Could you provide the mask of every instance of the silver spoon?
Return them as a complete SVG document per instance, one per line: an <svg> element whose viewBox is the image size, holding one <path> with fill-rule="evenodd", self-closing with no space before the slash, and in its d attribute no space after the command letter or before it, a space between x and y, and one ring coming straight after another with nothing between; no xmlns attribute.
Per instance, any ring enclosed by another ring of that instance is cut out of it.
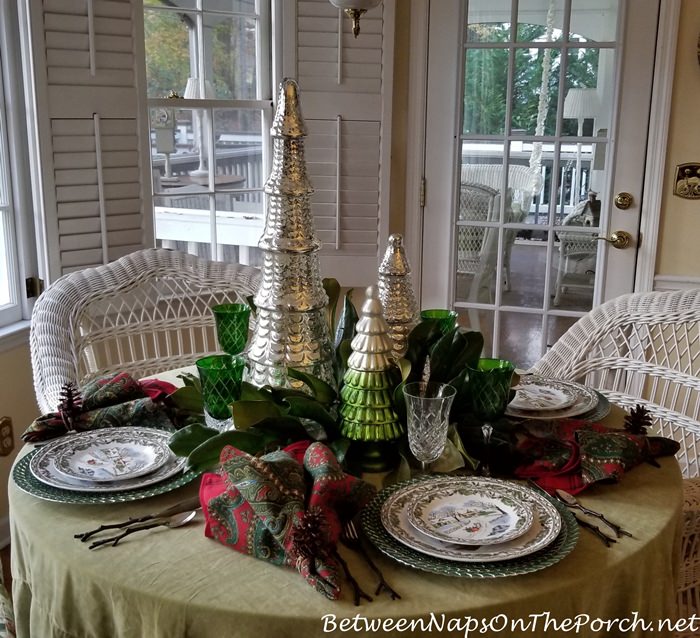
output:
<svg viewBox="0 0 700 638"><path fill-rule="evenodd" d="M601 513L583 506L572 494L560 489L555 490L557 496L562 502L571 507L576 508L585 514L598 518L611 529L612 529L618 538L624 535L633 538L633 535L618 525L610 521Z"/></svg>

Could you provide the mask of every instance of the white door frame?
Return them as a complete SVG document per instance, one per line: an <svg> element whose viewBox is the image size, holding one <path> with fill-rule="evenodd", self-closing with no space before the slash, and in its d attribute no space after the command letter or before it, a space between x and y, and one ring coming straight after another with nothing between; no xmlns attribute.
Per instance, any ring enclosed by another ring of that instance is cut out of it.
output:
<svg viewBox="0 0 700 638"><path fill-rule="evenodd" d="M648 291L653 289L661 203L662 201L677 38L681 4L682 0L664 0L661 4L656 46L651 112L648 135L640 229L640 235L643 239L638 251L634 291ZM426 143L426 109L428 85L427 66L429 0L410 0L409 95L408 111L406 192L405 245L408 258L412 265L413 279L419 298L423 296L421 288L422 274L423 183Z"/></svg>

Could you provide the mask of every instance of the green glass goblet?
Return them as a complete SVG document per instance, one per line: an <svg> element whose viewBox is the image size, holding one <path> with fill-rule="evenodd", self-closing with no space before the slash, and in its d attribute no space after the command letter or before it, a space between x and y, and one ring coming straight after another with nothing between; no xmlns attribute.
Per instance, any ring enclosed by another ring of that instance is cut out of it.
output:
<svg viewBox="0 0 700 638"><path fill-rule="evenodd" d="M484 445L484 458L482 462L482 473L486 476L490 476L490 445L493 428L492 422L503 416L510 398L511 385L514 367L511 362L503 359L481 358L476 369L469 368L468 387L471 398L473 415L482 421L482 433Z"/></svg>
<svg viewBox="0 0 700 638"><path fill-rule="evenodd" d="M243 352L247 343L248 337L249 321L251 309L247 304L239 303L231 303L229 304L220 304L212 307L216 325L217 337L221 349L228 354L233 355Z"/></svg>
<svg viewBox="0 0 700 638"><path fill-rule="evenodd" d="M246 363L245 357L239 355L217 354L198 359L196 364L202 387L202 396L206 413L216 422L212 423L208 418L208 423L219 429L227 429L231 424L231 404L240 398L243 375Z"/></svg>
<svg viewBox="0 0 700 638"><path fill-rule="evenodd" d="M420 314L421 320L437 320L441 333L445 334L454 329L457 325L458 317L458 313L455 311L447 309L424 309Z"/></svg>

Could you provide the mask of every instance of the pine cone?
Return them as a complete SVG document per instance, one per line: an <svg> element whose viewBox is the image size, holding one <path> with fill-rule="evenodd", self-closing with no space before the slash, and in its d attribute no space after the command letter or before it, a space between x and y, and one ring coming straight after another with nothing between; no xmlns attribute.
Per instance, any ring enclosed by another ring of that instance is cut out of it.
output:
<svg viewBox="0 0 700 638"><path fill-rule="evenodd" d="M328 538L327 524L322 511L318 508L309 508L294 525L290 550L295 560L306 559L313 565L316 558L324 559L332 552Z"/></svg>
<svg viewBox="0 0 700 638"><path fill-rule="evenodd" d="M72 382L68 382L62 385L60 393L61 400L58 405L57 410L65 426L67 431L73 431L75 428L75 423L82 411L82 399L79 388Z"/></svg>
<svg viewBox="0 0 700 638"><path fill-rule="evenodd" d="M652 423L652 418L650 413L647 408L640 404L637 404L636 407L631 409L629 414L625 416L624 423L625 430L633 434L640 435L647 435L647 427L651 427Z"/></svg>

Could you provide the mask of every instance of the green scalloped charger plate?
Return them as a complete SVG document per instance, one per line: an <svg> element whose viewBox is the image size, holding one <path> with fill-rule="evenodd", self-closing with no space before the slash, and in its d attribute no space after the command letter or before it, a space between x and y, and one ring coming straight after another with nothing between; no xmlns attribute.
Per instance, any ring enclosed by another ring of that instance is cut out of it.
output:
<svg viewBox="0 0 700 638"><path fill-rule="evenodd" d="M384 502L393 492L408 485L433 478L425 477L410 480L387 487L377 494L373 501L362 510L361 522L364 533L373 544L384 554L405 565L416 569L448 576L472 578L492 578L518 575L536 572L559 562L573 550L578 539L578 526L572 513L562 504L554 499L550 499L561 515L562 527L558 536L550 545L535 553L518 558L498 562L466 563L433 557L414 550L393 538L386 530L381 521L381 509Z"/></svg>
<svg viewBox="0 0 700 638"><path fill-rule="evenodd" d="M176 475L159 483L136 489L104 493L82 492L65 490L45 484L37 479L30 470L30 460L39 450L33 450L20 459L15 465L12 472L12 476L15 483L21 490L36 497L49 501L74 504L108 504L135 501L166 493L185 485L197 478L202 473L190 471Z"/></svg>

